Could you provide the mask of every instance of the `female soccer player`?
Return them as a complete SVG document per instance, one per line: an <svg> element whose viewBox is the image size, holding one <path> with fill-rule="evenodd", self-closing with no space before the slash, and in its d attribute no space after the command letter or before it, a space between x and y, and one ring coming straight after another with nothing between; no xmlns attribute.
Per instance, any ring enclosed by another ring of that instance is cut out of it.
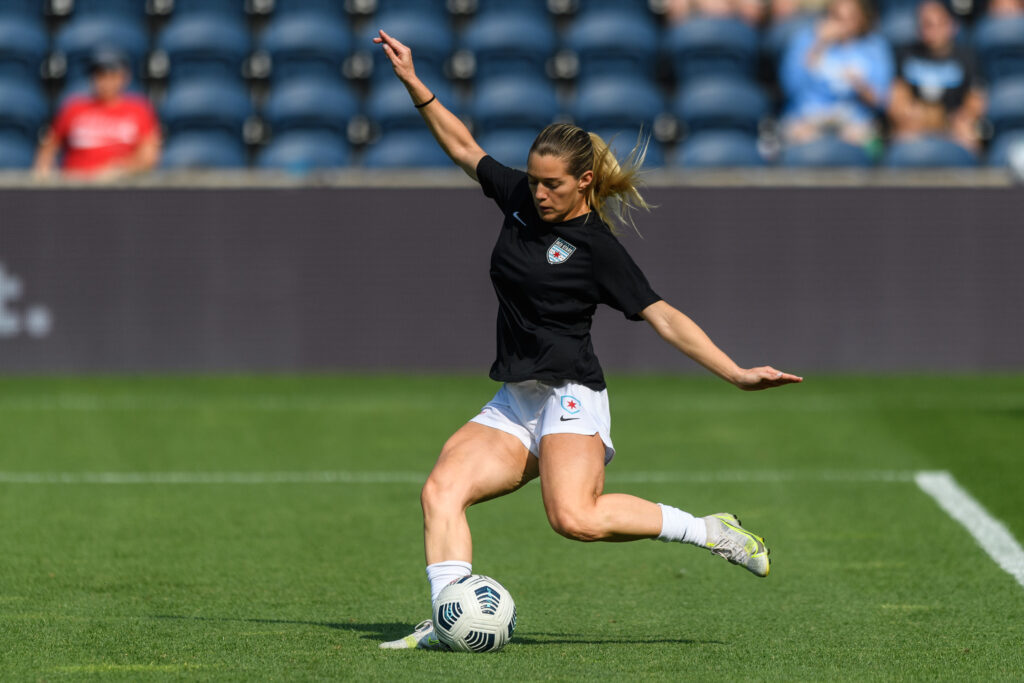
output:
<svg viewBox="0 0 1024 683"><path fill-rule="evenodd" d="M446 109L416 76L410 49L381 30L374 42L380 44L440 146L497 203L505 217L491 260L491 276L498 300L497 356L489 375L504 384L487 406L447 441L422 491L426 562L432 602L445 585L471 572L472 543L465 513L468 506L510 493L539 475L543 501L550 524L560 534L579 541L626 541L652 539L695 544L765 577L769 571L768 551L763 539L743 529L735 515L724 513L703 517L625 494L603 494L604 468L613 455L606 385L589 337L592 317L598 302L612 306L633 320L645 320L668 342L712 372L740 388L753 391L803 380L770 367L741 369L689 318L660 298L610 230L608 221L626 219L630 207L647 207L633 183L644 152L638 148L623 169L600 138L568 124L555 124L542 131L530 148L527 173L507 168L485 154L459 119ZM384 648L439 648L429 619L404 638L380 645Z"/></svg>

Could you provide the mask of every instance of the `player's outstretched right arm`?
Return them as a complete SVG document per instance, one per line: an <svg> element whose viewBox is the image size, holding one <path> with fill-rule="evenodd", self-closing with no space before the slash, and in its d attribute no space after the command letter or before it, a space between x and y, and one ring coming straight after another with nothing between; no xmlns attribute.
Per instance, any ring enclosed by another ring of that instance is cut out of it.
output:
<svg viewBox="0 0 1024 683"><path fill-rule="evenodd" d="M419 105L419 110L432 133L448 156L472 178L477 181L476 167L485 154L462 121L441 104L429 89L416 76L410 49L380 29L379 36L374 38L374 42L380 45L391 62L396 75L408 90L414 104Z"/></svg>

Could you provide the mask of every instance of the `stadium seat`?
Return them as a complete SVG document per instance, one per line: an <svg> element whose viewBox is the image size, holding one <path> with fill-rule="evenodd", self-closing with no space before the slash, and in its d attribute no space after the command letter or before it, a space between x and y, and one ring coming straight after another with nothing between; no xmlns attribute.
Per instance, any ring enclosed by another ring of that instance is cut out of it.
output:
<svg viewBox="0 0 1024 683"><path fill-rule="evenodd" d="M24 18L35 19L42 19L44 11L44 3L39 0L0 0L0 14L11 16L20 16Z"/></svg>
<svg viewBox="0 0 1024 683"><path fill-rule="evenodd" d="M421 130L425 125L419 111L412 104L408 90L396 79L375 82L366 100L366 115L385 133L394 130ZM447 81L442 79L425 83L437 97L449 110L458 115L462 109Z"/></svg>
<svg viewBox="0 0 1024 683"><path fill-rule="evenodd" d="M760 122L769 112L769 100L756 83L745 79L724 77L705 77L689 82L680 88L673 103L672 111L691 134L708 129L724 129L756 134Z"/></svg>
<svg viewBox="0 0 1024 683"><path fill-rule="evenodd" d="M517 74L544 77L546 64L556 51L557 39L553 24L546 16L521 13L503 13L495 11L477 17L470 22L463 35L463 48L475 54L476 74L479 79L508 74Z"/></svg>
<svg viewBox="0 0 1024 683"><path fill-rule="evenodd" d="M579 0L578 16L581 17L591 13L608 11L621 12L626 12L635 16L643 16L650 17L651 13L648 0Z"/></svg>
<svg viewBox="0 0 1024 683"><path fill-rule="evenodd" d="M14 131L34 141L49 114L48 102L39 82L32 83L17 79L0 80L0 131Z"/></svg>
<svg viewBox="0 0 1024 683"><path fill-rule="evenodd" d="M619 10L596 10L584 14L573 21L566 34L565 45L578 55L580 66L580 79L620 74L647 77L653 80L656 74L656 59L659 46L659 36L657 27L651 15Z"/></svg>
<svg viewBox="0 0 1024 683"><path fill-rule="evenodd" d="M989 93L987 117L992 125L994 136L998 137L1006 132L1024 129L1024 75L1001 79L991 86Z"/></svg>
<svg viewBox="0 0 1024 683"><path fill-rule="evenodd" d="M245 0L174 0L174 16L179 17L191 14L218 14L234 18L243 17L245 10Z"/></svg>
<svg viewBox="0 0 1024 683"><path fill-rule="evenodd" d="M658 87L646 79L629 78L621 76L590 80L580 85L575 102L571 105L571 113L577 125L589 130L627 127L634 131L640 124L650 129L656 117L665 111L664 99Z"/></svg>
<svg viewBox="0 0 1024 683"><path fill-rule="evenodd" d="M908 48L918 40L918 24L916 6L912 4L891 7L884 12L879 23L880 31L894 49L899 50Z"/></svg>
<svg viewBox="0 0 1024 683"><path fill-rule="evenodd" d="M44 24L41 18L31 18L21 15L0 13L0 77L12 78L16 77L31 81L37 81L40 77L40 69L49 52L49 38Z"/></svg>
<svg viewBox="0 0 1024 683"><path fill-rule="evenodd" d="M829 135L809 143L785 146L780 163L784 166L791 167L865 167L874 165L865 148L851 145Z"/></svg>
<svg viewBox="0 0 1024 683"><path fill-rule="evenodd" d="M344 137L324 131L292 131L279 135L275 135L271 142L260 153L257 163L261 168L272 168L301 173L316 169L345 167L351 165L351 149Z"/></svg>
<svg viewBox="0 0 1024 683"><path fill-rule="evenodd" d="M736 18L696 17L670 28L667 33L666 44L675 72L676 78L683 81L698 76L729 74L753 77L758 51L758 36L756 30Z"/></svg>
<svg viewBox="0 0 1024 683"><path fill-rule="evenodd" d="M0 129L0 169L27 169L31 167L34 161L37 143L35 138L27 136L15 131Z"/></svg>
<svg viewBox="0 0 1024 683"><path fill-rule="evenodd" d="M349 27L342 15L323 14L312 11L290 13L273 17L260 39L260 47L270 55L272 64L272 76L275 80L303 75L338 76L345 59L352 53L353 43Z"/></svg>
<svg viewBox="0 0 1024 683"><path fill-rule="evenodd" d="M344 3L337 0L276 0L274 4L274 16L279 17L294 13L303 14L318 14L331 17L331 20L344 17Z"/></svg>
<svg viewBox="0 0 1024 683"><path fill-rule="evenodd" d="M622 160L626 158L637 144L642 129L637 126L623 126L614 128L601 128L590 131L600 136L611 148L617 159ZM658 168L664 166L666 162L664 146L651 135L650 127L643 127L643 133L647 141L647 148L643 165L644 168Z"/></svg>
<svg viewBox="0 0 1024 683"><path fill-rule="evenodd" d="M418 13L422 15L440 18L447 18L447 11L446 0L377 0L377 16L394 12L407 12Z"/></svg>
<svg viewBox="0 0 1024 683"><path fill-rule="evenodd" d="M410 47L415 57L417 74L421 77L443 75L444 66L454 48L455 41L453 32L446 17L427 13L406 11L400 12L382 13L370 20L360 35L358 44L361 48L371 51L374 66L372 77L377 80L387 78L393 78L393 70L386 56L380 47L372 43L372 39L378 35L378 29L382 29L390 35L394 36Z"/></svg>
<svg viewBox="0 0 1024 683"><path fill-rule="evenodd" d="M898 141L891 143L884 160L885 165L894 168L968 167L977 166L978 160L974 154L948 139L936 137L924 137L924 138L906 141Z"/></svg>
<svg viewBox="0 0 1024 683"><path fill-rule="evenodd" d="M140 21L146 16L146 3L138 0L74 0L74 15L77 17L89 15L108 15L119 16L129 20Z"/></svg>
<svg viewBox="0 0 1024 683"><path fill-rule="evenodd" d="M998 136L991 145L987 159L988 166L1011 166L1024 170L1024 130L1017 130Z"/></svg>
<svg viewBox="0 0 1024 683"><path fill-rule="evenodd" d="M56 52L63 55L66 63L66 79L75 80L87 77L89 59L98 46L109 46L124 52L133 65L133 73L137 78L141 73L141 65L150 45L143 22L119 16L99 14L74 17L58 31L55 42Z"/></svg>
<svg viewBox="0 0 1024 683"><path fill-rule="evenodd" d="M748 133L736 131L723 131L707 130L690 136L681 146L676 164L688 168L710 168L755 167L764 166L765 162L758 149L756 137Z"/></svg>
<svg viewBox="0 0 1024 683"><path fill-rule="evenodd" d="M452 162L440 147L428 130L419 131L397 131L385 134L375 143L368 147L362 164L369 168L452 167Z"/></svg>
<svg viewBox="0 0 1024 683"><path fill-rule="evenodd" d="M273 87L263 110L263 116L275 135L296 129L329 131L344 137L349 121L358 113L358 101L348 85L339 77L332 79L317 77L298 77L276 83Z"/></svg>
<svg viewBox="0 0 1024 683"><path fill-rule="evenodd" d="M537 17L549 17L547 0L516 0L516 2L509 2L509 0L478 0L476 15L481 16L493 13L505 14L510 13L522 14Z"/></svg>
<svg viewBox="0 0 1024 683"><path fill-rule="evenodd" d="M559 109L554 87L548 79L504 76L486 80L477 85L470 106L470 113L479 134L499 129L518 128L537 132L555 119Z"/></svg>
<svg viewBox="0 0 1024 683"><path fill-rule="evenodd" d="M983 70L990 83L994 83L1003 77L1024 75L1024 16L993 16L981 19L975 27L973 43Z"/></svg>
<svg viewBox="0 0 1024 683"><path fill-rule="evenodd" d="M506 166L522 169L526 168L529 150L536 136L536 132L520 129L499 130L480 136L477 142L486 153Z"/></svg>
<svg viewBox="0 0 1024 683"><path fill-rule="evenodd" d="M221 130L236 136L241 136L245 122L253 113L253 107L247 90L241 81L208 77L177 81L171 85L160 108L160 118L170 133L193 130Z"/></svg>
<svg viewBox="0 0 1024 683"><path fill-rule="evenodd" d="M240 79L242 75L242 64L250 53L251 43L249 31L243 20L217 14L195 13L173 17L158 38L157 47L168 56L171 80L194 77L223 77Z"/></svg>
<svg viewBox="0 0 1024 683"><path fill-rule="evenodd" d="M247 166L247 153L240 137L224 131L212 130L193 130L172 134L166 142L161 159L161 167L168 169L227 168L242 168Z"/></svg>

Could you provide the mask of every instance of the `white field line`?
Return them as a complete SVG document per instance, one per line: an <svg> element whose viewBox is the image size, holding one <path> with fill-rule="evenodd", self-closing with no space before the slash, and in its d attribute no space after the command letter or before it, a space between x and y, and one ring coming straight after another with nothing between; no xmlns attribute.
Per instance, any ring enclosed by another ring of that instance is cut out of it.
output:
<svg viewBox="0 0 1024 683"><path fill-rule="evenodd" d="M278 484L423 484L428 472L390 471L278 471L274 472L0 472L0 484L109 484L132 485L145 484L168 485L239 484L257 485ZM915 472L909 471L766 471L661 472L628 472L608 475L608 482L614 484L711 483L835 482L840 483L906 483L914 481Z"/></svg>
<svg viewBox="0 0 1024 683"><path fill-rule="evenodd" d="M932 497L947 514L966 528L988 555L1005 571L1015 578L1020 585L1024 588L1024 550L1004 524L990 515L979 502L960 486L948 471L923 471L916 474L915 481L919 488Z"/></svg>

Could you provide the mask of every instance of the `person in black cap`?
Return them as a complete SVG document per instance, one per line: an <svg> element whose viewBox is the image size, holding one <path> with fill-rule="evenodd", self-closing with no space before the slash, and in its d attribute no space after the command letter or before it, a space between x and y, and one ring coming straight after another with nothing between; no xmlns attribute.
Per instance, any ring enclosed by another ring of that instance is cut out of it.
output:
<svg viewBox="0 0 1024 683"><path fill-rule="evenodd" d="M125 92L131 78L129 60L121 51L109 47L100 47L95 50L90 59L91 92L85 95L70 97L61 108L39 147L33 170L39 178L51 174L56 165L58 154L62 153L61 169L69 175L107 180L149 170L159 162L161 145L158 118L146 96Z"/></svg>

